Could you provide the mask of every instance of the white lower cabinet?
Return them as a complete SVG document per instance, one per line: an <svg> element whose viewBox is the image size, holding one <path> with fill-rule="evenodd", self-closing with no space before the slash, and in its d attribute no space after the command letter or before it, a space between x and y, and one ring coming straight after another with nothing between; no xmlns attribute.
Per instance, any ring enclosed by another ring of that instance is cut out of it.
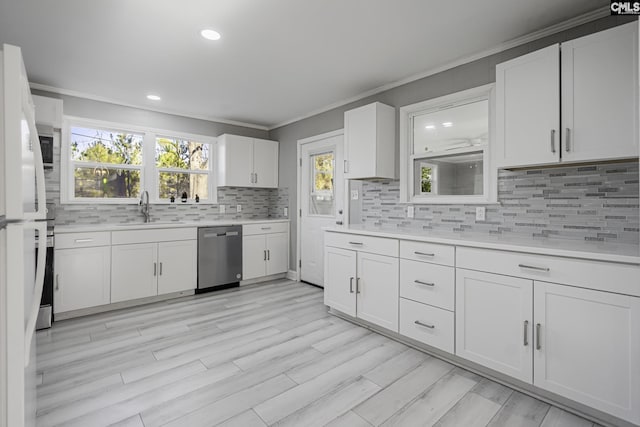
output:
<svg viewBox="0 0 640 427"><path fill-rule="evenodd" d="M640 298L537 281L534 287L534 318L537 338L534 353L534 385L640 425Z"/></svg>
<svg viewBox="0 0 640 427"><path fill-rule="evenodd" d="M110 304L110 291L111 255L110 246L99 246L68 249L55 249L54 261L55 282L54 287L54 313L60 313L102 305Z"/></svg>
<svg viewBox="0 0 640 427"><path fill-rule="evenodd" d="M195 289L196 285L197 257L197 240L187 240L185 241L116 245L112 246L112 270L111 299L112 303Z"/></svg>
<svg viewBox="0 0 640 427"><path fill-rule="evenodd" d="M533 281L500 275L461 269L456 270L456 355L529 383L533 380L532 363Z"/></svg>
<svg viewBox="0 0 640 427"><path fill-rule="evenodd" d="M243 280L248 280L276 274L286 273L288 270L288 248L289 246L288 223L284 222L276 223L252 224L243 226Z"/></svg>
<svg viewBox="0 0 640 427"><path fill-rule="evenodd" d="M394 257L329 246L325 246L324 285L325 304L337 310L393 331L398 333L399 264L399 259Z"/></svg>
<svg viewBox="0 0 640 427"><path fill-rule="evenodd" d="M450 353L454 353L454 313L450 311L417 302L400 297L400 316L399 333L405 336Z"/></svg>
<svg viewBox="0 0 640 427"><path fill-rule="evenodd" d="M140 244L117 245L112 247L112 268L111 301L112 303L154 296L158 293L157 283L158 265L157 261L158 247L157 243L142 243Z"/></svg>

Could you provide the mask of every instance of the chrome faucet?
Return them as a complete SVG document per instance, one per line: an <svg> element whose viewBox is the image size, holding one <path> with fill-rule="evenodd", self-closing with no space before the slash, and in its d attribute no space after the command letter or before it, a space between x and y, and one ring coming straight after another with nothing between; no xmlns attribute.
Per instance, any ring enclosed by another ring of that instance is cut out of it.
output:
<svg viewBox="0 0 640 427"><path fill-rule="evenodd" d="M150 222L150 215L149 198L149 194L146 190L141 193L139 205L141 206L141 212L144 216L145 220L144 222L146 223Z"/></svg>

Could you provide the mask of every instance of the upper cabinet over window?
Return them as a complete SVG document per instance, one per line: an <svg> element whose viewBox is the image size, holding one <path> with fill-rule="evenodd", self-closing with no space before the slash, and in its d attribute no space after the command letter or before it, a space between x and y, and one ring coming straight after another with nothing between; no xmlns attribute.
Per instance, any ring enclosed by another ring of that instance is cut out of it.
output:
<svg viewBox="0 0 640 427"><path fill-rule="evenodd" d="M496 143L494 148L496 167L519 167L568 162L594 161L634 157L638 155L638 26L637 21L540 50L497 65L496 70Z"/></svg>
<svg viewBox="0 0 640 427"><path fill-rule="evenodd" d="M218 137L217 149L218 163L218 186L225 186L272 188L278 188L278 171L279 145L278 141L273 141L228 134L224 134Z"/></svg>
<svg viewBox="0 0 640 427"><path fill-rule="evenodd" d="M396 140L395 136L396 124L395 108L385 104L377 102L347 111L344 115L344 142L345 146L344 177L349 179L384 178L395 179Z"/></svg>
<svg viewBox="0 0 640 427"><path fill-rule="evenodd" d="M487 85L400 108L401 189L403 201L413 203L475 203L490 202L493 195L492 175L489 165L489 146L491 133L492 85Z"/></svg>

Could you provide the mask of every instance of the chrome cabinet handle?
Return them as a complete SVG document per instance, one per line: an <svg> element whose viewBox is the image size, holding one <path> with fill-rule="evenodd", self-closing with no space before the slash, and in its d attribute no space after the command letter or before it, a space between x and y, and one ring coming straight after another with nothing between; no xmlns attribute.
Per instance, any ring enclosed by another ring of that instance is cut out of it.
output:
<svg viewBox="0 0 640 427"><path fill-rule="evenodd" d="M414 323L414 324L431 329L434 329L435 327L435 325L424 323L419 320L415 320Z"/></svg>
<svg viewBox="0 0 640 427"><path fill-rule="evenodd" d="M541 345L541 325L542 324L538 323L536 325L536 348L537 350L541 350L542 346Z"/></svg>
<svg viewBox="0 0 640 427"><path fill-rule="evenodd" d="M159 274L161 277L163 269L163 264L161 261L159 264Z"/></svg>
<svg viewBox="0 0 640 427"><path fill-rule="evenodd" d="M414 280L414 284L415 283L432 287L436 286L435 285L435 283L426 282L418 280Z"/></svg>
<svg viewBox="0 0 640 427"><path fill-rule="evenodd" d="M270 260L270 250L267 250L267 260Z"/></svg>
<svg viewBox="0 0 640 427"><path fill-rule="evenodd" d="M267 251L265 250L263 250L263 260L266 261L267 259Z"/></svg>
<svg viewBox="0 0 640 427"><path fill-rule="evenodd" d="M91 242L94 240L91 238L85 238L83 239L75 239L75 243L86 243Z"/></svg>
<svg viewBox="0 0 640 427"><path fill-rule="evenodd" d="M528 346L529 342L528 341L528 329L529 321L527 320L524 321L523 333L524 337L523 340L523 344L524 346Z"/></svg>
<svg viewBox="0 0 640 427"><path fill-rule="evenodd" d="M550 270L550 268L546 267L540 267L523 264L518 264L518 267L522 268L535 270L540 271L549 272Z"/></svg>
<svg viewBox="0 0 640 427"><path fill-rule="evenodd" d="M414 254L424 256L434 257L436 255L433 253L427 253L416 251L414 251Z"/></svg>
<svg viewBox="0 0 640 427"><path fill-rule="evenodd" d="M352 245L356 245L361 246L364 244L361 242L355 242L349 241L348 243Z"/></svg>
<svg viewBox="0 0 640 427"><path fill-rule="evenodd" d="M565 140L565 150L566 152L570 152L570 128L567 127L566 129Z"/></svg>
<svg viewBox="0 0 640 427"><path fill-rule="evenodd" d="M258 183L258 174L257 173L253 174L255 175L255 183Z"/></svg>
<svg viewBox="0 0 640 427"><path fill-rule="evenodd" d="M155 261L153 264L153 275L156 276L157 274L157 264Z"/></svg>
<svg viewBox="0 0 640 427"><path fill-rule="evenodd" d="M360 278L358 278L360 277L356 278L356 294L360 294L361 293L360 290Z"/></svg>
<svg viewBox="0 0 640 427"><path fill-rule="evenodd" d="M353 286L353 282L354 278L352 277L350 277L350 293L354 293Z"/></svg>
<svg viewBox="0 0 640 427"><path fill-rule="evenodd" d="M270 227L261 227L261 230L269 230L272 228Z"/></svg>
<svg viewBox="0 0 640 427"><path fill-rule="evenodd" d="M56 288L55 286L56 291L59 290L59 274L56 274L55 278L56 280Z"/></svg>
<svg viewBox="0 0 640 427"><path fill-rule="evenodd" d="M551 152L554 153L556 153L555 142L555 136L556 130L554 129L552 129L550 133Z"/></svg>

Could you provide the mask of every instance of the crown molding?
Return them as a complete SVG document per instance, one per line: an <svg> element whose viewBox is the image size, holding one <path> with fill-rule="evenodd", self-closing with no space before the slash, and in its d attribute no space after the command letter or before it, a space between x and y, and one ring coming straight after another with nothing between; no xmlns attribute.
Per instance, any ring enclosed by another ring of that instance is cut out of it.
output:
<svg viewBox="0 0 640 427"><path fill-rule="evenodd" d="M256 129L268 131L270 129L266 126L243 122L224 119L196 114L190 114L169 109L154 108L144 105L131 104L122 102L117 100L88 93L66 89L59 88L52 86L30 82L30 87L34 89L62 95L70 96L122 106L178 116L182 117L202 120Z"/></svg>
<svg viewBox="0 0 640 427"><path fill-rule="evenodd" d="M268 128L269 131L306 119L342 106L365 98L421 79L476 60L543 38L600 18L610 15L610 6L605 6L559 23L500 44L496 46L474 54L456 59L443 65L422 72L391 83L386 84L343 100L339 101L297 117L281 122Z"/></svg>

